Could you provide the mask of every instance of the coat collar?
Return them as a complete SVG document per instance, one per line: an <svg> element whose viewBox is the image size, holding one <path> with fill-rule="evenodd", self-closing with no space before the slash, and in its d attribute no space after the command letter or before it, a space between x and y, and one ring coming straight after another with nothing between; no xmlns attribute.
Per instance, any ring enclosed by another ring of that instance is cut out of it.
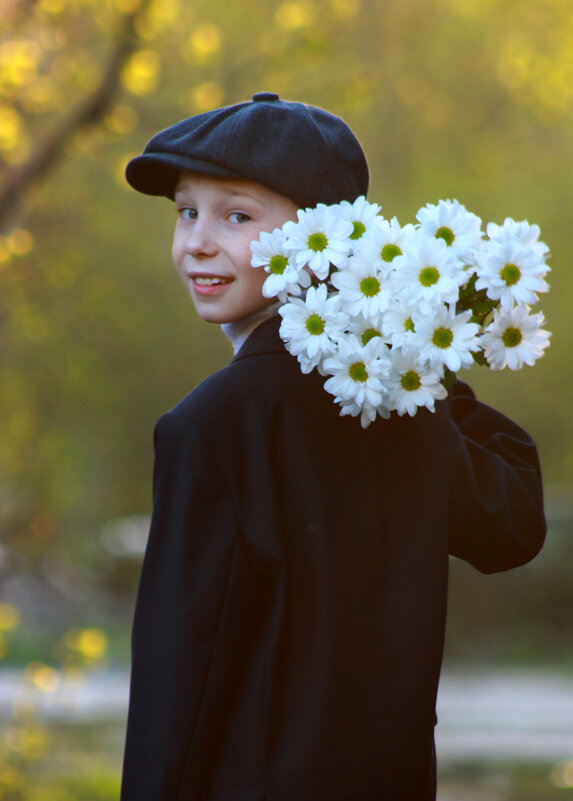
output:
<svg viewBox="0 0 573 801"><path fill-rule="evenodd" d="M287 353L283 342L279 335L279 328L281 319L277 314L271 318L263 322L255 328L241 347L235 356L232 361L237 361L244 358L264 353L275 353L280 352Z"/></svg>

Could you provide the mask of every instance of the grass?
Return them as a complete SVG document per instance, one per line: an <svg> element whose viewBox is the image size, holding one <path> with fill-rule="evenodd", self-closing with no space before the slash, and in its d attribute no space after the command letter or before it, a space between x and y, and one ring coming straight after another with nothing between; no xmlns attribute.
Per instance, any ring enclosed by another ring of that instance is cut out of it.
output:
<svg viewBox="0 0 573 801"><path fill-rule="evenodd" d="M124 728L118 723L47 725L24 713L2 729L0 744L0 801L117 801L119 797ZM444 764L439 767L438 801L565 801L573 796L573 762L566 765L507 763L481 763L468 761ZM565 786L570 779L572 786Z"/></svg>
<svg viewBox="0 0 573 801"><path fill-rule="evenodd" d="M25 713L2 729L0 749L0 801L116 801L119 797L123 730L116 724L70 724L49 725L39 722L31 715Z"/></svg>
<svg viewBox="0 0 573 801"><path fill-rule="evenodd" d="M461 762L454 765L443 766L439 771L438 801L566 801L573 798L573 786L566 786L566 782L573 777L568 776L567 765L508 763L501 762L491 763Z"/></svg>

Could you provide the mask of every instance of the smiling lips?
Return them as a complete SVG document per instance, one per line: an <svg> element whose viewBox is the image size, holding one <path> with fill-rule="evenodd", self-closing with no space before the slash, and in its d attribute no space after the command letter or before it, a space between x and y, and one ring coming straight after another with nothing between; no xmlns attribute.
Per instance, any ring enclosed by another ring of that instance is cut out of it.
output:
<svg viewBox="0 0 573 801"><path fill-rule="evenodd" d="M232 278L210 274L203 274L191 273L190 276L193 286L195 292L200 295L208 295L215 294L223 288L232 282Z"/></svg>

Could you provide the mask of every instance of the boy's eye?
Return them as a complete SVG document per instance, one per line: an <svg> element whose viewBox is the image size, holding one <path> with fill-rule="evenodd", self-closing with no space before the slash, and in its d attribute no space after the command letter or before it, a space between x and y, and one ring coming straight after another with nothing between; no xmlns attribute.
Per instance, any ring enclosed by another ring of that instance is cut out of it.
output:
<svg viewBox="0 0 573 801"><path fill-rule="evenodd" d="M178 209L178 213L181 218L185 220L195 220L197 216L197 213L195 209L188 207L183 207Z"/></svg>
<svg viewBox="0 0 573 801"><path fill-rule="evenodd" d="M229 214L229 220L234 223L245 223L251 220L251 216L244 212L234 211Z"/></svg>

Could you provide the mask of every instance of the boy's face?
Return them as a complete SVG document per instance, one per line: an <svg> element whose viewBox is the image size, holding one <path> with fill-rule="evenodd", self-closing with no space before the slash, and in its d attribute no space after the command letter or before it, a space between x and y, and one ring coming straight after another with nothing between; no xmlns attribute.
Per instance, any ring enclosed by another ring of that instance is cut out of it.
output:
<svg viewBox="0 0 573 801"><path fill-rule="evenodd" d="M275 301L262 296L262 286L267 276L263 268L252 268L250 244L263 231L271 232L289 219L296 220L296 204L290 200L255 182L246 180L215 178L185 171L180 177L174 194L178 215L174 236L172 254L175 265L192 298L199 316L205 321L218 324L237 321L263 309Z"/></svg>

